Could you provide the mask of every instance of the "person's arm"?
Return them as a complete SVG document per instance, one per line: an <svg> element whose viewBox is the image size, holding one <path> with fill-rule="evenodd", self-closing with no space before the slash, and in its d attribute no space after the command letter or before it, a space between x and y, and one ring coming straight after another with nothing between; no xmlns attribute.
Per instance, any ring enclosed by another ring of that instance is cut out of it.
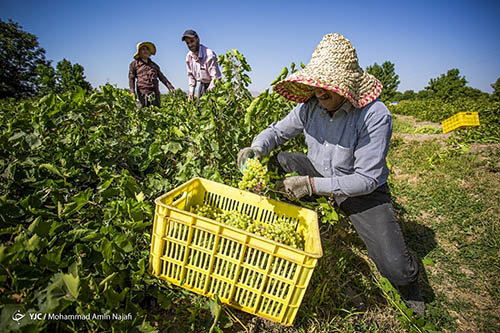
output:
<svg viewBox="0 0 500 333"><path fill-rule="evenodd" d="M273 123L254 138L251 147L261 147L264 151L264 155L266 155L278 146L299 135L303 131L307 115L306 115L308 107L307 103L305 104L299 104L283 119L278 122Z"/></svg>
<svg viewBox="0 0 500 333"><path fill-rule="evenodd" d="M211 79L209 86L206 90L212 90L215 86L215 80L221 77L221 74L218 65L217 60L217 56L212 52L210 56L208 58L206 62L206 67Z"/></svg>
<svg viewBox="0 0 500 333"><path fill-rule="evenodd" d="M187 72L189 84L189 97L192 99L194 97L194 93L196 85L196 80L192 71L191 64L191 60L189 54L189 52L187 56L186 55L186 60Z"/></svg>
<svg viewBox="0 0 500 333"><path fill-rule="evenodd" d="M135 62L132 62L129 67L129 87L130 91L134 96L134 98L137 98L135 87L136 73Z"/></svg>
<svg viewBox="0 0 500 333"><path fill-rule="evenodd" d="M175 92L175 88L173 86L166 77L161 71L159 66L157 66L158 77L161 82L168 88L170 92L174 93Z"/></svg>
<svg viewBox="0 0 500 333"><path fill-rule="evenodd" d="M331 194L352 197L367 194L372 192L380 185L378 181L382 178L386 162L386 158L392 131L392 118L390 114L379 109L382 112L367 112L365 121L359 130L359 134L358 141L354 149L354 173L346 176L336 176L329 178L313 177L314 193L327 195Z"/></svg>

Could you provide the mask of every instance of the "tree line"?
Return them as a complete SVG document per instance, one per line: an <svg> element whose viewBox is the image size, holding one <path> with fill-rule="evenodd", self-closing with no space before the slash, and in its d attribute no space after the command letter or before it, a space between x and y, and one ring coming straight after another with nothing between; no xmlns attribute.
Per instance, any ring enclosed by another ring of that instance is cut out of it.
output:
<svg viewBox="0 0 500 333"><path fill-rule="evenodd" d="M39 44L37 36L33 34L23 31L21 26L17 23L9 19L7 23L0 19L0 98L24 98L37 95L42 95L50 93L62 93L72 89L77 86L87 90L93 89L91 85L86 79L84 75L84 67L78 64L72 64L69 60L65 59L61 60L54 67L51 60L46 59L45 50Z"/></svg>
<svg viewBox="0 0 500 333"><path fill-rule="evenodd" d="M478 89L467 86L468 82L465 77L460 75L459 69L455 68L448 70L446 74L441 74L439 77L431 78L427 86L423 89L417 92L413 90L407 90L404 92L397 91L400 82L395 70L395 65L389 61L385 61L382 65L375 64L366 68L366 71L379 79L382 83L384 87L380 99L385 102L390 101L417 100L435 98L448 102L461 98L485 99L489 99L493 101L500 101L500 76L491 86L494 90L491 95Z"/></svg>

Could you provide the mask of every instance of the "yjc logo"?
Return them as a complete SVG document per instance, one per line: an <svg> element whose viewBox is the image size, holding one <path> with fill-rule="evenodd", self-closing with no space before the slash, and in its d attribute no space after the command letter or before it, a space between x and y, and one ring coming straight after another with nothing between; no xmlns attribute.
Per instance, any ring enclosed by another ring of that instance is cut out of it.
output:
<svg viewBox="0 0 500 333"><path fill-rule="evenodd" d="M22 320L25 316L25 314L22 314L19 309L15 311L12 316L12 319L15 321L19 324L20 324L20 320Z"/></svg>
<svg viewBox="0 0 500 333"><path fill-rule="evenodd" d="M30 313L29 315L31 320L39 320L39 321L43 319L42 313Z"/></svg>

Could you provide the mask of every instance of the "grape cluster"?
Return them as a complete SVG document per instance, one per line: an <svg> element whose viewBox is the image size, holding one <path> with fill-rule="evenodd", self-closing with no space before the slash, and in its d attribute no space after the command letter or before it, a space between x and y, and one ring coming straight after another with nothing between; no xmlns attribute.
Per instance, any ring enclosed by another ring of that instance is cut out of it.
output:
<svg viewBox="0 0 500 333"><path fill-rule="evenodd" d="M276 220L275 222L268 224L253 220L246 214L235 210L231 211L223 211L218 208L205 205L197 205L193 211L195 214L210 218L222 223L235 227L280 243L304 250L305 239L302 233L295 230L295 225L282 217Z"/></svg>
<svg viewBox="0 0 500 333"><path fill-rule="evenodd" d="M268 185L269 181L269 177L267 167L262 165L258 158L250 158L246 160L246 166L243 172L243 176L241 180L238 185L239 189L245 190L249 190L258 187L263 188Z"/></svg>
<svg viewBox="0 0 500 333"><path fill-rule="evenodd" d="M238 228L243 230L247 230L248 226L252 224L252 220L247 214L243 213L234 210L232 211L227 211L220 214L215 218L216 221L222 223Z"/></svg>
<svg viewBox="0 0 500 333"><path fill-rule="evenodd" d="M216 219L222 212L223 211L216 207L212 207L208 205L197 205L196 207L195 205L193 212L198 215L206 217L212 219Z"/></svg>

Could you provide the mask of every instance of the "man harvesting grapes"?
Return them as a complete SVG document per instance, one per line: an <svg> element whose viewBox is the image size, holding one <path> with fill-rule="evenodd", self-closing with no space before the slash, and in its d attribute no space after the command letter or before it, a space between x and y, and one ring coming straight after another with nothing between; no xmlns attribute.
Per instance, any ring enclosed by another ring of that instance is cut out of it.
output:
<svg viewBox="0 0 500 333"><path fill-rule="evenodd" d="M286 98L300 103L283 119L271 125L254 138L251 147L243 148L238 155L238 167L242 166L251 155L261 158L277 147L303 132L308 149L307 156L299 153L281 152L270 158L270 168L277 167L281 174L296 172L299 176L287 177L277 186L291 197L300 199L305 196L320 195L333 196L338 205L345 211L367 248L369 256L375 263L379 271L397 287L406 303L418 314L424 315L425 305L417 283L419 269L417 263L409 253L393 210L387 180L389 174L386 157L392 132L392 117L386 106L376 98L382 93L382 86L379 80L360 69L356 52L350 41L340 34L327 34L316 48L308 65L276 84L274 90Z"/></svg>
<svg viewBox="0 0 500 333"><path fill-rule="evenodd" d="M150 59L150 56L156 54L156 48L154 44L150 42L142 42L137 44L137 51L134 56L134 60L129 67L129 85L130 91L134 96L139 107L145 107L153 105L159 107L160 105L160 95L158 79L173 93L176 90L161 71L159 66Z"/></svg>
<svg viewBox="0 0 500 333"><path fill-rule="evenodd" d="M214 87L216 79L222 77L217 62L217 55L210 49L201 44L198 34L193 30L186 30L182 37L182 41L186 42L189 51L186 56L187 71L189 82L189 99L194 101L194 97L200 98L206 91L210 90Z"/></svg>

